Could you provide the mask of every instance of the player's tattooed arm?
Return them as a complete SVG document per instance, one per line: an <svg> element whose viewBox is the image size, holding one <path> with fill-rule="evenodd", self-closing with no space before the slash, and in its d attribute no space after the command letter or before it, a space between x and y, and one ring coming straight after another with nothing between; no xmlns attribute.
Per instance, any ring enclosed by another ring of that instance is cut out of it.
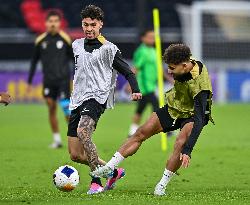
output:
<svg viewBox="0 0 250 205"><path fill-rule="evenodd" d="M98 156L95 144L93 143L91 138L92 136L92 134L95 129L95 121L90 117L86 115L85 115L81 117L78 127L77 133L80 140L83 145L84 150L87 156L87 158L91 171L94 171L99 163Z"/></svg>

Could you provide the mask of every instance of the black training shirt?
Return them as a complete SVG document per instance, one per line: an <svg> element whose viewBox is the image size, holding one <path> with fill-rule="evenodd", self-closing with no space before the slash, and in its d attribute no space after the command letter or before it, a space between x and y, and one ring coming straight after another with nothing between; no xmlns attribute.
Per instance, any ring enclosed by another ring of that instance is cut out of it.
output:
<svg viewBox="0 0 250 205"><path fill-rule="evenodd" d="M41 59L42 66L43 78L43 82L49 84L57 83L59 81L65 80L69 80L71 72L69 64L71 60L73 63L73 53L71 45L71 39L67 34L61 31L54 35L47 33L42 34L38 36L35 43L35 47L33 57L31 63L28 80L28 83L31 84L33 77L35 73L37 62Z"/></svg>

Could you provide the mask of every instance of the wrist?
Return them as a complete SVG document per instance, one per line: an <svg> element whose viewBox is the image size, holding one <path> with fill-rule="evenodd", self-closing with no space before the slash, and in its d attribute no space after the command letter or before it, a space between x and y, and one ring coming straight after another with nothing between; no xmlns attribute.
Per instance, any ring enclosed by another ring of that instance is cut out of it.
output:
<svg viewBox="0 0 250 205"><path fill-rule="evenodd" d="M136 93L140 93L140 90L132 90L132 94Z"/></svg>
<svg viewBox="0 0 250 205"><path fill-rule="evenodd" d="M181 153L189 156L191 160L191 152L186 149L183 149Z"/></svg>

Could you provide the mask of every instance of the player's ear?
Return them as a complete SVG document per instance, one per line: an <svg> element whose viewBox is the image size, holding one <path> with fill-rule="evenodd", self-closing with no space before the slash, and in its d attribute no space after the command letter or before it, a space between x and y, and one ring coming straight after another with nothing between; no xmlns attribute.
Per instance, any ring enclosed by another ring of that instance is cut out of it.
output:
<svg viewBox="0 0 250 205"><path fill-rule="evenodd" d="M100 28L104 27L103 26L103 21L100 21Z"/></svg>
<svg viewBox="0 0 250 205"><path fill-rule="evenodd" d="M185 70L186 72L187 68L187 63L182 63L184 71Z"/></svg>

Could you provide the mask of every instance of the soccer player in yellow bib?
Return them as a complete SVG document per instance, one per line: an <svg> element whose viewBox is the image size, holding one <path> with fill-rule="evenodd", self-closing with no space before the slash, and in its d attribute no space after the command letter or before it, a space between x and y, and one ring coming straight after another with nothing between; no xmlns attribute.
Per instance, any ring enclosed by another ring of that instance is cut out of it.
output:
<svg viewBox="0 0 250 205"><path fill-rule="evenodd" d="M167 161L165 169L161 179L158 183L155 188L154 194L160 196L165 194L165 190L167 185L178 169L182 166L186 168L190 165L191 153L203 128L209 121L213 122L211 115L212 93L212 88L211 83L206 66L199 61L193 60L191 58L191 52L188 46L181 44L173 44L168 47L165 52L163 57L164 61L168 64L169 72L172 73L175 80L174 87L166 93L166 105L152 113L151 117L140 127L139 127L134 135L125 142L106 165L98 168L94 171L90 173L93 176L98 176L107 177L112 176L113 169L126 158L136 153L143 142L152 136L161 132L166 132L178 129L181 130L176 140L173 152Z"/></svg>

